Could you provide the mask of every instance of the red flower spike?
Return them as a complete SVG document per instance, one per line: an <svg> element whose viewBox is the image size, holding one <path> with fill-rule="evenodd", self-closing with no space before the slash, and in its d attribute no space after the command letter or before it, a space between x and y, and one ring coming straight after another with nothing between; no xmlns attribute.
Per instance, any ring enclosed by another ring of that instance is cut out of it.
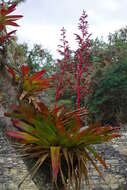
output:
<svg viewBox="0 0 127 190"><path fill-rule="evenodd" d="M58 45L59 48L58 51L60 54L61 55L63 56L63 60L58 60L58 63L60 68L60 72L59 76L56 76L58 81L58 85L56 91L55 103L55 107L57 107L57 103L59 96L60 98L61 92L61 91L64 92L63 83L64 75L67 67L68 67L67 61L68 63L70 56L70 52L68 42L66 39L66 31L64 27L61 30L61 34L62 38L60 40L62 43L62 45ZM66 80L66 79L64 80L65 82ZM68 84L67 82L66 84Z"/></svg>
<svg viewBox="0 0 127 190"><path fill-rule="evenodd" d="M76 39L78 43L78 48L76 52L75 53L75 63L76 61L75 71L74 75L77 82L76 83L76 88L77 100L76 105L77 103L77 110L80 106L80 101L82 96L86 94L86 90L83 89L88 89L88 85L89 83L84 80L84 78L82 78L83 74L85 74L85 77L87 80L88 72L89 59L90 49L90 38L89 40L90 35L88 33L88 22L86 20L87 16L84 10L83 13L79 20L79 27L78 27L81 32L81 35L75 34L76 35Z"/></svg>
<svg viewBox="0 0 127 190"><path fill-rule="evenodd" d="M88 32L88 23L86 19L88 17L87 16L84 10L83 13L79 20L79 25L78 27L81 33L81 35L75 34L76 36L76 40L78 44L78 48L75 52L74 50L74 56L71 57L68 42L66 39L66 31L63 27L62 29L62 33L61 35L62 37L61 42L62 40L62 45L59 46L59 52L63 57L63 59L59 60L58 61L60 71L58 77L58 85L56 90L55 107L59 97L62 95L61 90L64 91L64 86L68 86L71 91L73 90L76 94L76 106L78 110L80 107L80 102L82 97L88 93L89 93L89 81L88 75L89 75L88 71L89 67L90 44L90 35Z"/></svg>

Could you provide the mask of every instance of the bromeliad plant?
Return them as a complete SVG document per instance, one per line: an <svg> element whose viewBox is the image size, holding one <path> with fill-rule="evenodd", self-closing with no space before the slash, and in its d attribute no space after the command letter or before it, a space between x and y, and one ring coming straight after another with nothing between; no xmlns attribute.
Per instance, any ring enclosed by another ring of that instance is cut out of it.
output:
<svg viewBox="0 0 127 190"><path fill-rule="evenodd" d="M15 30L14 30L8 33L7 30L7 26L16 26L14 27L20 26L15 22L19 19L23 17L22 15L10 15L11 13L15 11L16 7L16 3L14 3L11 5L10 6L4 3L1 3L0 6L0 45L4 45L2 44L11 37L11 35L15 33L17 31Z"/></svg>
<svg viewBox="0 0 127 190"><path fill-rule="evenodd" d="M5 28L6 30L6 26L10 25L11 26L19 26L15 21L19 20L17 19L24 17L21 15L10 15L10 13L14 12L16 8L16 3L11 4L13 5L8 6L3 3L1 3L0 6L0 31L4 30Z"/></svg>
<svg viewBox="0 0 127 190"><path fill-rule="evenodd" d="M30 159L35 158L36 162L34 166L31 170L33 177L44 162L51 160L52 172L53 180L57 185L57 177L59 172L63 183L66 190L67 184L67 179L71 183L73 180L74 184L74 189L79 190L81 182L83 176L85 176L86 182L88 185L89 183L87 164L89 160L98 173L100 177L104 178L99 170L97 165L93 158L93 155L106 169L107 167L105 162L92 145L107 142L114 138L119 137L115 130L112 126L108 125L102 127L98 124L94 125L90 125L86 127L83 127L82 122L82 117L87 114L88 114L86 108L81 108L72 112L65 110L63 106L54 109L50 109L40 102L37 103L40 111L36 110L34 106L29 104L25 102L21 102L19 106L11 113L5 115L11 117L14 126L20 130L18 131L12 131L8 130L7 133L10 136L14 138L18 141L17 147L21 154L26 158ZM63 166L63 162L66 164ZM66 172L64 171L66 166Z"/></svg>
<svg viewBox="0 0 127 190"><path fill-rule="evenodd" d="M7 133L10 136L14 138L18 141L17 147L21 154L26 158L32 159L36 159L35 165L32 169L32 178L44 162L51 160L52 172L53 176L53 180L57 185L57 177L60 173L62 182L65 188L67 187L67 181L72 182L71 181L75 182L74 188L77 190L80 189L81 178L85 175L86 183L89 184L88 171L87 167L87 163L89 160L101 177L103 177L96 163L93 159L92 155L106 168L107 168L106 164L102 158L92 146L94 144L98 144L109 141L114 138L119 136L110 125L100 127L99 124L83 127L83 122L84 116L88 114L87 110L84 108L80 108L74 111L70 112L63 107L65 106L56 107L56 106L52 109L48 108L44 103L40 102L36 102L37 108L32 104L30 104L26 101L20 101L20 104L15 108L13 112L5 115L12 118L13 125L19 130L13 131L8 130ZM25 96L20 97L20 99L24 98L25 99L34 92L33 95L49 86L49 83L44 81L52 81L47 79L40 79L44 72L44 70L36 73L31 76L28 76L28 66L24 65L22 67L22 78L23 84L27 84L24 89L26 91ZM16 73L11 69L9 71L16 80ZM45 84L43 89L41 85L40 84ZM39 84L37 85L33 85L31 84ZM39 83L36 82L39 80Z"/></svg>
<svg viewBox="0 0 127 190"><path fill-rule="evenodd" d="M34 100L35 95L39 93L39 92L46 91L44 90L52 86L51 81L52 83L53 77L44 78L45 73L46 75L46 70L44 68L40 71L37 72L30 76L29 75L29 66L23 64L21 67L21 72L18 76L18 73L17 75L13 68L9 67L8 66L8 71L11 75L14 81L19 83L20 89L21 94L19 98L21 101L24 97L25 98L29 99L29 101Z"/></svg>
<svg viewBox="0 0 127 190"><path fill-rule="evenodd" d="M8 68L8 70L14 79L21 82L22 86L22 90L21 95L19 99L19 104L14 109L11 113L6 113L5 115L12 118L12 122L16 129L15 131L8 130L7 133L10 137L17 139L16 147L20 152L23 157L30 159L34 159L36 163L31 170L31 176L34 177L39 168L43 167L46 162L50 163L52 170L52 176L54 184L58 189L62 189L57 184L61 178L61 182L66 190L68 183L72 185L74 184L73 189L80 190L81 181L85 175L86 182L89 186L89 181L87 164L89 163L95 168L99 175L99 176L103 178L103 176L98 167L95 159L99 161L105 169L107 168L106 164L102 157L95 149L92 145L104 143L109 141L120 136L114 131L118 130L109 125L103 126L102 127L98 124L89 124L88 126L84 126L84 119L88 112L84 107L80 107L80 100L81 98L80 93L85 91L81 87L80 82L81 84L83 77L87 76L87 74L83 74L83 72L87 73L87 64L84 60L84 55L87 56L85 60L88 60L88 53L89 43L87 43L89 36L86 40L86 43L84 43L84 35L88 35L87 30L85 30L86 24L85 20L86 18L84 11L81 19L82 25L80 25L80 29L82 30L83 38L81 41L81 37L77 36L77 39L80 40L79 44L81 45L76 53L75 60L76 65L75 73L71 73L75 75L77 98L77 109L73 111L66 110L63 105L58 107L57 102L60 92L63 83L64 77L58 77L59 84L56 90L55 104L54 108L47 107L44 103L37 101L36 106L28 101L28 97L33 96L39 92L51 87L51 83L52 78L41 78L45 72L45 70L36 73L29 77L29 70L28 66L22 65L22 71L21 78L16 76L16 74L12 68ZM65 61L68 61L68 59L64 59L64 65L66 65ZM84 54L83 48L87 48ZM64 76L66 70L65 69L62 76ZM69 53L65 49L64 53ZM64 56L67 58L67 54ZM63 67L59 68L63 70Z"/></svg>
<svg viewBox="0 0 127 190"><path fill-rule="evenodd" d="M8 65L9 55L9 49L8 45L9 43L13 44L14 37L17 30L11 30L10 31L9 26L14 27L20 26L15 22L19 19L23 17L22 15L14 15L10 14L13 13L15 11L17 3L13 3L2 0L2 3L0 3L0 55L1 53L0 58L1 58L0 65L1 69L5 68L6 65Z"/></svg>

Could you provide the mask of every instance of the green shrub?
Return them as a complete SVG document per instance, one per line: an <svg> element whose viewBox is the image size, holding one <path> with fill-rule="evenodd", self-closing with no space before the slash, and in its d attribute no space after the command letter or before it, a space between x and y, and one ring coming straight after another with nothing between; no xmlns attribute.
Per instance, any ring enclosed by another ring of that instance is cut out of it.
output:
<svg viewBox="0 0 127 190"><path fill-rule="evenodd" d="M123 123L127 121L127 110L126 112L127 106L127 60L121 60L119 64L113 64L103 69L103 74L101 70L101 69L96 71L96 72L92 80L92 94L89 98L88 103L89 109L93 116L94 113L94 117L93 120L99 119L102 123L109 123L109 121L113 124L115 124L121 122Z"/></svg>

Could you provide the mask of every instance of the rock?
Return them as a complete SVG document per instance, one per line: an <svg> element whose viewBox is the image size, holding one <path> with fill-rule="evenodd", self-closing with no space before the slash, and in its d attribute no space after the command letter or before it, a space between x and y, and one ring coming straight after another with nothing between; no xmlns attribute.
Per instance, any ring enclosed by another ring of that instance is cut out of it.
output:
<svg viewBox="0 0 127 190"><path fill-rule="evenodd" d="M0 190L18 190L18 185L21 181L23 178L25 174L26 176L27 171L26 167L22 160L22 159L16 157L16 155L15 150L14 150L6 139L4 131L5 127L2 122L2 120L0 117L0 147L1 145L0 154ZM37 188L33 182L29 177L24 183L22 186L22 190L37 190Z"/></svg>
<svg viewBox="0 0 127 190"><path fill-rule="evenodd" d="M13 184L15 183L10 183L8 186L7 190L17 190L17 185Z"/></svg>
<svg viewBox="0 0 127 190"><path fill-rule="evenodd" d="M116 190L119 186L118 184L111 184L111 186L112 190Z"/></svg>

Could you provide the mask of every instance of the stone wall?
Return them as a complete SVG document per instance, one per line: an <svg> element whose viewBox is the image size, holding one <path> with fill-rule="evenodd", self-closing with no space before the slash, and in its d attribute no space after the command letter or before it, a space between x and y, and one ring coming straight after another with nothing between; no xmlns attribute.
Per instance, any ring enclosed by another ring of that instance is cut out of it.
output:
<svg viewBox="0 0 127 190"><path fill-rule="evenodd" d="M96 172L96 171L89 167L90 171L90 178L91 190L127 190L127 133L125 129L121 131L121 133L122 137L109 143L102 145L100 145L96 146L96 147L100 153L102 153L103 157L108 165L108 169L106 170L102 169L102 168L100 164L99 166L105 178L105 182L101 180ZM18 157L13 149L10 145L5 136L5 127L1 122L0 125L0 190L18 190L18 185L26 174L27 174L27 170L22 160ZM21 190L37 190L37 188L33 182L30 178L28 178L21 187ZM82 185L82 190L86 190L87 188L83 182ZM0 121L1 121L3 116L0 115Z"/></svg>
<svg viewBox="0 0 127 190"><path fill-rule="evenodd" d="M101 165L98 164L99 167L102 172L105 179L105 181L101 180L98 176L96 171L91 168L90 169L90 174L91 182L90 180L91 186L91 190L127 190L127 125L126 128L122 129L120 133L121 133L121 138L112 141L112 142L101 145L97 145L96 147L98 151L102 154L104 159L107 164L108 168L107 170L104 170ZM86 190L85 186L84 184L83 190Z"/></svg>
<svg viewBox="0 0 127 190"><path fill-rule="evenodd" d="M1 112L1 106L0 109L0 190L18 190L18 185L21 181L26 174L27 176L27 170L22 160L16 154L14 150L11 146L6 137L6 126L4 126L3 118L3 109ZM37 189L35 185L32 180L31 181L29 177L24 183L21 188L21 190L37 190Z"/></svg>
<svg viewBox="0 0 127 190"><path fill-rule="evenodd" d="M102 172L105 179L105 181L104 181L100 178L95 170L91 167L89 168L90 172L90 178L91 190L127 190L127 126L120 131L121 137L117 139L116 139L111 142L102 145L98 145L94 147L100 152L108 167L107 171L103 169L101 165L102 164L98 164L99 167ZM86 190L87 189L84 183L82 186L82 190Z"/></svg>

